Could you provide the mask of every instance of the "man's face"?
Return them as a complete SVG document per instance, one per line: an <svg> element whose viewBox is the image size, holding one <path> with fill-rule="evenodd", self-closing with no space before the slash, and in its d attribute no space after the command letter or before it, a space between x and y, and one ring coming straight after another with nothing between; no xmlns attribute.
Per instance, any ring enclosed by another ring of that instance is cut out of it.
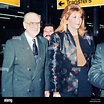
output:
<svg viewBox="0 0 104 104"><path fill-rule="evenodd" d="M28 34L33 38L37 35L38 35L38 34L40 31L40 16L36 14L31 13L27 15L25 21L24 22L24 26Z"/></svg>
<svg viewBox="0 0 104 104"><path fill-rule="evenodd" d="M54 28L51 26L46 26L43 30L43 37L44 37L48 40L50 40L51 33L52 35L54 32Z"/></svg>

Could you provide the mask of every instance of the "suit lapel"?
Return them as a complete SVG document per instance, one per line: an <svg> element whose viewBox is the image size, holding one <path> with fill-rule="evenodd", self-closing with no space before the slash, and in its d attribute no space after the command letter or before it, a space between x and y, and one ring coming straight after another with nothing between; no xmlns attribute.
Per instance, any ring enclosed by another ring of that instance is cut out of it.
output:
<svg viewBox="0 0 104 104"><path fill-rule="evenodd" d="M91 54L90 53L90 47L87 41L88 40L83 39L79 34L79 39L81 48L84 54L85 53L87 55ZM87 49L87 50L86 51L86 49Z"/></svg>
<svg viewBox="0 0 104 104"><path fill-rule="evenodd" d="M25 53L30 62L34 63L34 68L35 66L35 61L34 60L33 53L29 44L28 43L27 38L26 40L25 34L22 34L21 36L22 42L21 40L22 44L22 48L24 52L24 55Z"/></svg>
<svg viewBox="0 0 104 104"><path fill-rule="evenodd" d="M44 47L43 49L44 45L43 43L42 45L41 37L38 36L37 38L38 46L39 53L39 57L40 59L42 55L42 51L44 51Z"/></svg>
<svg viewBox="0 0 104 104"><path fill-rule="evenodd" d="M23 51L29 59L29 63L30 61L34 67L34 71L32 79L36 78L35 77L38 73L40 68L41 62L41 61L43 58L43 53L45 52L44 48L45 50L44 43L42 43L42 38L39 36L37 36L38 50L38 59L37 64L34 59L32 50L31 49L25 36L25 34L22 34L21 36L22 42L21 40L22 44L22 47Z"/></svg>

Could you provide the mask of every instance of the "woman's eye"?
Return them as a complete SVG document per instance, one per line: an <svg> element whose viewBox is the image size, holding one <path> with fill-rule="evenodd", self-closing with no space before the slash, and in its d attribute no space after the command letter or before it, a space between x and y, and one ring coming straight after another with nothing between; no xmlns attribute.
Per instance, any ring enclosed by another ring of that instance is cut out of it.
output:
<svg viewBox="0 0 104 104"><path fill-rule="evenodd" d="M76 16L73 16L73 18L76 18Z"/></svg>

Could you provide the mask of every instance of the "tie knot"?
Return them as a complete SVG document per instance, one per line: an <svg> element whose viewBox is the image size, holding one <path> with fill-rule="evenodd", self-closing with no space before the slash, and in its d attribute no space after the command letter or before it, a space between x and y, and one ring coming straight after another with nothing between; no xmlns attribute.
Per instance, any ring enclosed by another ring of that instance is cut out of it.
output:
<svg viewBox="0 0 104 104"><path fill-rule="evenodd" d="M36 40L34 39L31 41L36 42Z"/></svg>
<svg viewBox="0 0 104 104"><path fill-rule="evenodd" d="M33 41L33 45L36 45L36 40L35 39L31 40Z"/></svg>

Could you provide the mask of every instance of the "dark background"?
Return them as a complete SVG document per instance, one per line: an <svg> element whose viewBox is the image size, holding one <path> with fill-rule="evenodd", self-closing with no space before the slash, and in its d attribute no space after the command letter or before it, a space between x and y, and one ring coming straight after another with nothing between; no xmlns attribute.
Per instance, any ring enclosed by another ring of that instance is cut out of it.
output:
<svg viewBox="0 0 104 104"><path fill-rule="evenodd" d="M20 35L21 32L23 32L23 28L22 23L23 17L25 13L29 11L32 11L37 13L41 15L41 18L43 22L43 25L46 22L52 22L55 26L56 28L59 25L61 13L62 13L63 9L59 10L57 10L57 0L20 0L20 7L11 6L5 7L7 6L2 7L3 4L0 4L0 17L6 17L11 18L9 19L2 19L0 18L0 44L4 44L7 39L13 37L11 36ZM104 30L104 15L103 10L104 12L104 6L95 6L91 7L83 7L83 8L85 11L86 20L85 22L88 29L94 33L93 35L96 36L103 34ZM14 16L7 16L1 15L1 13L3 14L16 15ZM24 14L17 13L19 12L23 12ZM17 16L21 16L21 18L19 17Z"/></svg>
<svg viewBox="0 0 104 104"><path fill-rule="evenodd" d="M24 30L23 27L22 23L24 14L30 11L36 12L37 13L41 15L41 18L43 22L43 24L44 26L44 23L49 22L53 23L57 29L58 24L59 25L61 13L62 13L63 9L59 10L57 10L57 0L20 0L20 7L12 6L0 3L0 67L1 69L3 58L3 51L5 47L5 44L6 40L12 38L14 36L20 35ZM83 8L85 11L85 15L86 17L85 22L86 26L90 33L92 33L94 37L95 43L95 45L103 41L104 37L104 7L102 4L102 6L84 7ZM7 16L3 15L5 14L10 14ZM5 19L5 18L9 18L10 19ZM1 75L1 71L0 69L0 73ZM22 13L22 14L20 13L21 11ZM42 28L41 31L42 33ZM18 17L19 16L21 17Z"/></svg>

